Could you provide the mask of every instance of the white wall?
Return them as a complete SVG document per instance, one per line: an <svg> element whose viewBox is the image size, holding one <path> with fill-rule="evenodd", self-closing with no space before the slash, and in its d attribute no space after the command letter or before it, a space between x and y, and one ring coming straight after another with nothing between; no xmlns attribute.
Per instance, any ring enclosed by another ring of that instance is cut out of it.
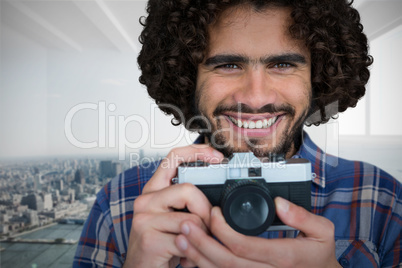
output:
<svg viewBox="0 0 402 268"><path fill-rule="evenodd" d="M7 27L2 27L1 38L1 56L0 60L1 64L0 117L0 154L4 156L18 154L24 154L24 152L37 152L42 154L47 152L47 72L47 50L42 46L33 42L29 39Z"/></svg>
<svg viewBox="0 0 402 268"><path fill-rule="evenodd" d="M370 83L370 99L369 103L370 107L370 128L369 130L371 135L397 135L402 137L402 124L398 115L400 114L402 94L401 76L402 48L402 25L396 28L371 42L371 50L375 58L375 63L372 70L372 75Z"/></svg>
<svg viewBox="0 0 402 268"><path fill-rule="evenodd" d="M402 95L402 88L400 80L401 74L400 62L402 62L402 24L370 42L370 52L374 58L374 63L371 69L371 77L367 89L367 93L354 109L350 109L339 115L339 119L323 126L307 128L316 142L328 152L345 158L362 160L377 165L402 181L402 124L399 118Z"/></svg>
<svg viewBox="0 0 402 268"><path fill-rule="evenodd" d="M95 50L79 52L49 49L4 25L1 34L1 77L2 75L0 98L0 158L28 156L83 154L111 154L116 158L121 151L125 153L136 152L141 148L152 152L165 152L173 146L183 146L195 138L185 131L183 127L175 127L170 124L170 119L159 110L148 95L146 89L138 81L137 53L123 53L112 50ZM73 108L80 104L96 106L95 110L88 108L77 111L71 120L71 128L75 140L86 144L97 142L95 148L84 149L73 144L66 136L65 130L66 116ZM124 135L123 141L119 143L119 135ZM119 124L119 119L125 121Z"/></svg>

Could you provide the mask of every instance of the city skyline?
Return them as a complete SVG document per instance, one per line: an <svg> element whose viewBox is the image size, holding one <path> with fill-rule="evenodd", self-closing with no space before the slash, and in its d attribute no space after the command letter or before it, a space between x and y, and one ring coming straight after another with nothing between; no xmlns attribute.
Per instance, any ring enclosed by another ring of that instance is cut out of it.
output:
<svg viewBox="0 0 402 268"><path fill-rule="evenodd" d="M69 217L85 219L97 193L108 181L130 167L130 163L94 158L67 158L61 159L53 158L47 159L17 162L6 164L0 164L0 236L4 238L24 230L42 226Z"/></svg>

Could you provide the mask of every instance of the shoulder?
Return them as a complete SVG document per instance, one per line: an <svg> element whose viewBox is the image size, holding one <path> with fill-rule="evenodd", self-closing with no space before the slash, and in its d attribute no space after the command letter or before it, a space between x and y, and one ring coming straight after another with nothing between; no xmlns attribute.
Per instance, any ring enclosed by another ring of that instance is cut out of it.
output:
<svg viewBox="0 0 402 268"><path fill-rule="evenodd" d="M92 266L102 266L119 267L124 261L126 252L128 247L129 233L131 228L133 213L133 205L134 201L141 193L144 186L152 176L160 162L153 162L146 165L135 166L118 175L109 182L98 192L97 197L85 224L78 244L74 262L74 267L79 267L87 265ZM92 254L95 252L100 252L97 254Z"/></svg>
<svg viewBox="0 0 402 268"><path fill-rule="evenodd" d="M326 160L322 167L321 174L325 179L325 188L324 192L326 197L330 196L340 198L338 201L342 203L348 203L354 207L360 207L372 211L372 213L378 215L383 214L386 218L389 213L395 213L402 214L401 200L402 188L401 182L396 179L387 172L376 166L366 162L349 160L329 155L326 155Z"/></svg>
<svg viewBox="0 0 402 268"><path fill-rule="evenodd" d="M395 193L400 193L401 189L401 183L386 172L374 165L365 162L349 160L336 156L328 154L319 148L310 138L306 133L299 153L300 157L308 159L311 163L312 167L312 171L316 176L316 181L326 188L327 186L351 188L360 187L371 185L380 188L385 188Z"/></svg>
<svg viewBox="0 0 402 268"><path fill-rule="evenodd" d="M338 187L355 188L362 190L369 188L373 188L372 190L386 193L393 198L400 199L401 191L401 183L387 172L376 166L366 162L349 160L332 156L328 156L326 157L331 160L325 164L325 178L327 185L335 184Z"/></svg>
<svg viewBox="0 0 402 268"><path fill-rule="evenodd" d="M97 201L102 210L108 210L111 206L120 204L127 202L133 202L137 196L141 194L142 190L145 185L151 178L158 167L160 162L149 162L138 165L131 168L118 175L110 181L101 189L97 195Z"/></svg>

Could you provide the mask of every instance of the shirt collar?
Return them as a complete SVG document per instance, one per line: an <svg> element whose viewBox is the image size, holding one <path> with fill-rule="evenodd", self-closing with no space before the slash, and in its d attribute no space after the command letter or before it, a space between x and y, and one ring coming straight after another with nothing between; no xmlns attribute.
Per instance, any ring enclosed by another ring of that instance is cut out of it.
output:
<svg viewBox="0 0 402 268"><path fill-rule="evenodd" d="M292 158L303 158L309 160L311 164L312 168L312 176L313 174L312 182L321 187L325 188L326 183L325 176L325 169L327 163L331 164L334 159L333 157L328 157L326 153L323 151L312 141L307 133L303 130L303 141L301 146L299 150Z"/></svg>
<svg viewBox="0 0 402 268"><path fill-rule="evenodd" d="M299 150L292 158L303 158L309 160L312 166L312 173L313 175L312 182L320 187L325 188L325 164L327 163L331 164L334 159L333 157L328 157L310 138L308 134L303 130L303 141L301 146ZM205 136L200 134L194 142L196 144L203 144L205 141Z"/></svg>

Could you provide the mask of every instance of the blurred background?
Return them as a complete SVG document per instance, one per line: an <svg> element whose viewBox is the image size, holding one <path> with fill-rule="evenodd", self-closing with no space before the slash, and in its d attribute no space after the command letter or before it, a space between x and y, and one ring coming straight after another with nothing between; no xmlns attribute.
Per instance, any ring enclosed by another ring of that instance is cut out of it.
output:
<svg viewBox="0 0 402 268"><path fill-rule="evenodd" d="M82 225L97 192L109 179L142 159L152 160L164 156L172 147L190 144L197 135L189 133L182 127L173 127L170 123L171 118L161 113L148 96L145 88L138 82L139 72L136 59L140 48L138 37L141 31L139 18L145 14L146 1L126 0L0 0L0 246L0 267L70 267ZM327 152L345 158L363 160L381 167L402 181L402 124L398 116L402 97L401 80L402 44L402 0L356 0L353 5L360 11L365 31L370 41L370 50L375 59L366 95L354 109L350 109L324 126L305 128L317 144Z"/></svg>
<svg viewBox="0 0 402 268"><path fill-rule="evenodd" d="M8 158L34 156L111 154L117 156L119 151L127 144L126 153L142 149L147 153L156 151L164 153L173 145L182 145L190 142L196 135L190 135L181 128L171 126L170 119L161 114L148 96L146 90L138 81L139 72L136 61L140 46L138 39L141 29L139 18L145 14L146 1L119 0L1 0L1 33L0 149L0 158ZM402 125L398 115L402 93L400 85L402 54L402 0L359 0L353 4L360 11L365 31L370 40L371 53L375 59L368 91L355 109L351 109L340 115L338 120L318 129L308 128L316 141L330 152L339 154L343 157L359 158L381 166L398 178L402 178L402 167L397 166L401 159ZM119 140L119 135L123 135L126 140ZM71 131L66 133L66 123Z"/></svg>

